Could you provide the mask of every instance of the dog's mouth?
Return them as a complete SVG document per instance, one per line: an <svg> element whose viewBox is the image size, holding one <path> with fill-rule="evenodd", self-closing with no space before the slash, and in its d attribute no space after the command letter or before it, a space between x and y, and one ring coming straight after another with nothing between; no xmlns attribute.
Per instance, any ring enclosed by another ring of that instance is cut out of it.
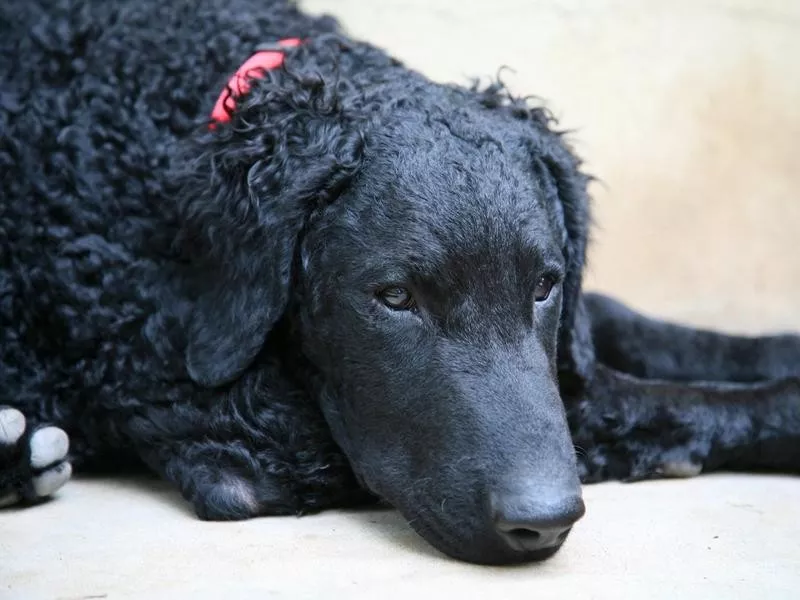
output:
<svg viewBox="0 0 800 600"><path fill-rule="evenodd" d="M455 559L476 564L489 565L513 565L538 562L551 558L560 550L563 545L567 535L555 544L551 546L534 550L526 550L504 543L499 536L490 532L486 534L487 538L482 540L471 539L447 533L446 529L433 523L425 522L418 519L409 522L413 529L435 548L441 552Z"/></svg>
<svg viewBox="0 0 800 600"><path fill-rule="evenodd" d="M476 517L465 515L460 518L456 514L449 518L444 515L437 515L430 511L419 509L409 514L400 509L411 527L432 546L449 557L466 562L484 565L515 565L538 562L551 558L560 550L566 540L571 529L563 533L552 545L534 550L526 549L520 545L511 543L492 527L492 524ZM416 506L432 506L422 502Z"/></svg>

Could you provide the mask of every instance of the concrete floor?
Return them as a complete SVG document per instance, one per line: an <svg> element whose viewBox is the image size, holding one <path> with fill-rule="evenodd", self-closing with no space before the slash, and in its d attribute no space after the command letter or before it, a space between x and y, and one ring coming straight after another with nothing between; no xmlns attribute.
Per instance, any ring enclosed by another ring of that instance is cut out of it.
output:
<svg viewBox="0 0 800 600"><path fill-rule="evenodd" d="M412 532L395 511L330 512L303 518L266 518L240 523L208 523L194 519L178 496L160 483L140 480L81 480L68 483L56 500L33 509L0 512L0 597L4 600L70 599L283 598L289 599L372 598L376 599L443 598L632 599L719 598L795 599L800 585L800 480L788 477L714 475L686 481L594 485L585 489L588 511L559 555L543 564L511 568L488 568L459 563L440 555Z"/></svg>
<svg viewBox="0 0 800 600"><path fill-rule="evenodd" d="M465 81L468 76L493 74L503 63L515 69L503 76L516 92L541 96L571 134L590 171L603 181L593 186L597 227L591 252L590 287L607 291L650 313L734 331L800 329L800 254L796 247L800 221L800 154L796 150L800 132L800 4L788 0L675 0L671 2L594 0L452 0L305 0L308 10L336 13L354 35L371 40L438 80ZM800 587L800 478L720 475L684 481L588 486L585 492L589 511L561 553L543 565L495 570L460 564L440 556L415 535L394 511L336 512L300 519L262 519L233 525L197 522L176 495L157 483L140 480L79 480L68 485L53 502L31 510L0 512L0 598L251 598L394 598L425 597L508 598L514 594L538 598L797 598Z"/></svg>

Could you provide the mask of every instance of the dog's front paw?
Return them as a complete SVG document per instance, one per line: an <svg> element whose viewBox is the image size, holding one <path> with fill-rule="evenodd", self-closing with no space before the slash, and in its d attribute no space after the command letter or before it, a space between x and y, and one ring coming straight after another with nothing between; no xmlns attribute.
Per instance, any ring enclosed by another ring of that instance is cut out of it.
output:
<svg viewBox="0 0 800 600"><path fill-rule="evenodd" d="M576 447L579 476L586 483L610 480L631 482L652 479L693 477L700 474L707 467L714 437L714 428L690 413L661 407L653 408L639 404L628 408L609 403L600 410L585 402L572 414L573 438Z"/></svg>
<svg viewBox="0 0 800 600"><path fill-rule="evenodd" d="M64 485L70 478L72 470L67 458L69 443L67 434L59 428L50 426L35 428L29 428L24 415L18 410L8 407L0 407L0 507L21 503L33 503L49 497Z"/></svg>
<svg viewBox="0 0 800 600"><path fill-rule="evenodd" d="M697 453L688 447L676 447L670 449L648 448L632 458L630 472L625 476L619 478L623 481L633 482L651 479L678 478L689 478L699 475L703 469L703 464Z"/></svg>
<svg viewBox="0 0 800 600"><path fill-rule="evenodd" d="M281 515L292 514L296 512L289 498L284 497L287 491L282 488L272 476L266 473L252 472L246 474L240 465L224 465L224 454L220 453L217 457L209 456L209 462L199 462L201 454L194 454L192 463L186 460L176 459L167 465L166 474L167 478L177 483L184 498L191 503L197 516L203 520L222 521L242 520L264 515ZM216 464L211 463L211 458L216 458Z"/></svg>
<svg viewBox="0 0 800 600"><path fill-rule="evenodd" d="M578 471L581 479L585 484L607 480L618 480L626 482L633 482L653 479L694 477L700 474L704 468L701 449L692 444L681 445L668 448L662 447L657 443L643 443L639 440L622 440L611 443L605 442L590 447L578 453Z"/></svg>

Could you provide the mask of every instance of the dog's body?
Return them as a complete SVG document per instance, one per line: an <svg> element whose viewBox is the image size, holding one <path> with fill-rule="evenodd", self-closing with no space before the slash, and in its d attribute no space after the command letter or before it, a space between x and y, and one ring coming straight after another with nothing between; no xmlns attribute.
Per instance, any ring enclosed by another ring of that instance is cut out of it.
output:
<svg viewBox="0 0 800 600"><path fill-rule="evenodd" d="M1 9L0 166L3 170L0 215L0 405L0 448L0 503L45 497L69 476L60 429L70 434L72 464L85 468L138 460L175 483L203 518L228 519L303 512L382 498L397 506L429 541L450 555L481 562L519 561L553 554L582 510L577 476L587 481L690 475L718 468L800 470L800 338L788 335L754 339L736 338L651 321L604 297L581 294L581 280L589 220L584 175L543 112L507 97L500 87L479 90L433 84L373 47L341 38L332 19L307 17L286 4L250 0L67 2L7 2ZM286 53L285 66L260 75L237 103L231 122L208 127L208 114L229 76L260 44L293 36L304 42ZM436 509L448 499L448 515Z"/></svg>

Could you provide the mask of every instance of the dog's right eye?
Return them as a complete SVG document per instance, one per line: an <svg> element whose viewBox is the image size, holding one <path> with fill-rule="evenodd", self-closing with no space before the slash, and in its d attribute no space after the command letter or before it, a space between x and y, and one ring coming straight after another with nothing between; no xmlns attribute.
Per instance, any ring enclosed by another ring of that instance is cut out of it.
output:
<svg viewBox="0 0 800 600"><path fill-rule="evenodd" d="M543 302L547 300L556 282L555 278L550 275L545 275L540 277L536 284L534 292L534 298L536 302Z"/></svg>
<svg viewBox="0 0 800 600"><path fill-rule="evenodd" d="M394 310L415 310L416 304L412 296L408 289L398 286L393 286L380 290L377 294L378 298L388 307Z"/></svg>

